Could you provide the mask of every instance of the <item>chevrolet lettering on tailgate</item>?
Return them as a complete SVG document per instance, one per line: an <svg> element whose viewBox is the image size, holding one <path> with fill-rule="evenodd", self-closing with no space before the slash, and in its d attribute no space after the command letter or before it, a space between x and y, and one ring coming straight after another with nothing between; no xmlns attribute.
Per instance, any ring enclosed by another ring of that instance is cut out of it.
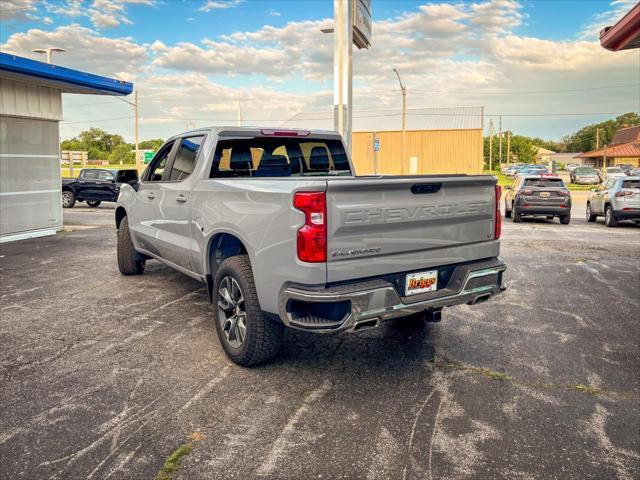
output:
<svg viewBox="0 0 640 480"><path fill-rule="evenodd" d="M441 217L462 216L486 213L491 216L490 202L469 202L469 203L434 205L425 205L413 207L371 208L365 209L349 210L344 213L344 223L348 225L361 224L370 224L396 222L424 218L424 219Z"/></svg>

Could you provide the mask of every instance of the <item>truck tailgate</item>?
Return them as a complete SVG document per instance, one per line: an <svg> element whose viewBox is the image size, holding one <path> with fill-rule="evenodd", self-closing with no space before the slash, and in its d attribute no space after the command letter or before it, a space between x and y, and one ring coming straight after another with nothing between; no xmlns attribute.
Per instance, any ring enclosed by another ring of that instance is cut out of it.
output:
<svg viewBox="0 0 640 480"><path fill-rule="evenodd" d="M498 242L494 240L495 176L422 176L418 177L395 177L343 179L332 179L327 182L327 216L328 220L327 243L327 282L333 282L426 268L492 257L498 254Z"/></svg>

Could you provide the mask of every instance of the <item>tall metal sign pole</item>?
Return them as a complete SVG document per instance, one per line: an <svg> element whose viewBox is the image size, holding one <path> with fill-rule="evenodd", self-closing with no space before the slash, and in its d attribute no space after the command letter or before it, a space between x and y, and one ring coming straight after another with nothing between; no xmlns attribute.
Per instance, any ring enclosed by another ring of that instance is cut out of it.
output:
<svg viewBox="0 0 640 480"><path fill-rule="evenodd" d="M353 66L353 43L359 48L366 48L370 47L371 29L371 0L334 0L334 129L341 134L347 150L351 155L352 147Z"/></svg>

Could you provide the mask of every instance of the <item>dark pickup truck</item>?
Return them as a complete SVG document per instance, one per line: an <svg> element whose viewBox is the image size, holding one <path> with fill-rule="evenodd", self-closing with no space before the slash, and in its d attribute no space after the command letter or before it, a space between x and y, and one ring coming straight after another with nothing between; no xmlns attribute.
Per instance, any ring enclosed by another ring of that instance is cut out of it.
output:
<svg viewBox="0 0 640 480"><path fill-rule="evenodd" d="M116 202L118 198L121 183L116 178L119 171L103 169L88 168L82 169L78 178L62 178L62 206L65 208L72 208L77 201L85 201L91 207L98 207L103 201Z"/></svg>

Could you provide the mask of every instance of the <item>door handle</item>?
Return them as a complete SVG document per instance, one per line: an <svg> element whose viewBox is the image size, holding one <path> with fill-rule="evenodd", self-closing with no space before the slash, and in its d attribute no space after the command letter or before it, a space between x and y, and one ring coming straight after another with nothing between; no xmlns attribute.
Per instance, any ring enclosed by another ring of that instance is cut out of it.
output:
<svg viewBox="0 0 640 480"><path fill-rule="evenodd" d="M180 194L176 196L176 201L180 203L185 203L187 201L187 197L185 195L181 194Z"/></svg>
<svg viewBox="0 0 640 480"><path fill-rule="evenodd" d="M157 198L156 197L155 193L151 192L150 192L148 193L147 194L147 198L152 200L153 199Z"/></svg>

